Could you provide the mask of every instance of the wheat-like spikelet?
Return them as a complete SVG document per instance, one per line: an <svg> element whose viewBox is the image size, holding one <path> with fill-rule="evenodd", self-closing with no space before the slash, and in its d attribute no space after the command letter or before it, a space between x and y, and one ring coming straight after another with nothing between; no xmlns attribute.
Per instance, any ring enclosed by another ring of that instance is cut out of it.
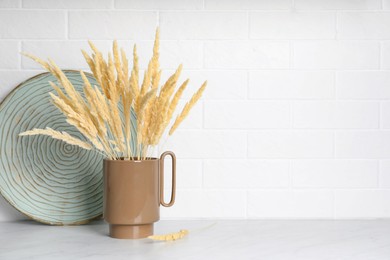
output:
<svg viewBox="0 0 390 260"><path fill-rule="evenodd" d="M139 109L138 113L137 114L139 118L139 121L143 122L143 117L145 113L145 109L151 99L155 94L156 93L156 89L151 89L150 91L143 96L140 102Z"/></svg>
<svg viewBox="0 0 390 260"><path fill-rule="evenodd" d="M80 71L80 74L83 80L84 84L84 92L87 102L88 100L88 106L86 103L86 109L85 107L86 112L91 118L92 122L95 126L98 132L98 137L102 138L106 135L107 131L105 124L104 119L105 112L103 110L103 106L99 101L99 99L95 90L91 85L88 79L85 75L83 71Z"/></svg>
<svg viewBox="0 0 390 260"><path fill-rule="evenodd" d="M149 239L161 241L173 241L184 238L185 236L189 234L189 231L184 229L185 230L180 230L179 232L171 233L163 235L158 235L148 236Z"/></svg>
<svg viewBox="0 0 390 260"><path fill-rule="evenodd" d="M115 101L111 100L109 102L109 109L111 118L110 123L111 128L116 142L116 144L120 149L124 150L124 144L123 146L124 137L122 127L121 120L119 112L118 105Z"/></svg>
<svg viewBox="0 0 390 260"><path fill-rule="evenodd" d="M98 106L97 107L99 108L99 112L105 121L109 121L111 117L110 117L109 113L109 109L106 96L101 92L97 86L94 86L95 95L97 99Z"/></svg>
<svg viewBox="0 0 390 260"><path fill-rule="evenodd" d="M126 157L131 157L131 149L130 145L131 139L131 108L133 101L133 97L131 94L130 89L127 88L129 87L125 87L123 93L122 100L124 120L124 132L126 144Z"/></svg>
<svg viewBox="0 0 390 260"><path fill-rule="evenodd" d="M45 69L49 71L51 71L51 69L48 63L41 59L33 55L28 53L22 52L21 54L33 60L39 64Z"/></svg>
<svg viewBox="0 0 390 260"><path fill-rule="evenodd" d="M111 116L109 112L110 111L109 107L107 103L108 102L106 98L101 92L97 86L95 86L94 89L96 101L95 103L97 109L99 112L100 117L101 115L102 121L100 124L100 128L104 128L105 135L100 137L104 147L106 153L111 154L111 157L115 157L107 139L107 137L106 124L109 128L113 125ZM112 129L111 132L113 132Z"/></svg>
<svg viewBox="0 0 390 260"><path fill-rule="evenodd" d="M136 110L139 109L140 104L141 100L146 93L148 92L151 85L151 79L153 71L153 63L154 62L150 61L147 69L144 73L143 83L142 83L138 99L136 102Z"/></svg>
<svg viewBox="0 0 390 260"><path fill-rule="evenodd" d="M39 129L35 128L32 130L26 131L18 135L21 136L43 135L49 136L55 139L57 139L63 141L68 144L78 146L84 149L90 150L92 147L90 144L73 137L67 133L63 131L62 132L58 131L56 131L48 127L45 129Z"/></svg>
<svg viewBox="0 0 390 260"><path fill-rule="evenodd" d="M152 75L151 88L157 90L159 86L159 82L160 82L162 72L160 69L153 77Z"/></svg>
<svg viewBox="0 0 390 260"><path fill-rule="evenodd" d="M52 99L52 103L66 116L68 117L75 118L79 117L79 116L72 106L68 105L64 100L57 96L52 93L49 93Z"/></svg>
<svg viewBox="0 0 390 260"><path fill-rule="evenodd" d="M108 79L108 88L110 95L110 100L113 100L117 102L119 98L119 94L116 87L115 80L115 67L114 62L110 53L108 55L108 66L105 75L107 75Z"/></svg>
<svg viewBox="0 0 390 260"><path fill-rule="evenodd" d="M81 112L84 108L84 102L80 94L80 93L77 92L72 84L61 69L51 60L49 58L49 63L52 71L56 76L59 81L72 102L75 108L81 113Z"/></svg>
<svg viewBox="0 0 390 260"><path fill-rule="evenodd" d="M108 80L105 74L105 72L107 69L107 65L103 58L102 54L93 43L92 41L88 41L89 44L94 53L92 56L93 57L94 65L94 70L92 70L91 66L90 68L93 73L95 78L101 87L104 93L108 99L110 99L110 95L108 87Z"/></svg>
<svg viewBox="0 0 390 260"><path fill-rule="evenodd" d="M182 83L182 84L177 91L172 99L172 100L169 105L168 114L167 116L168 120L171 120L173 114L181 97L189 82L189 79L186 80L186 81Z"/></svg>
<svg viewBox="0 0 390 260"><path fill-rule="evenodd" d="M168 98L170 98L170 97L173 92L176 85L178 79L181 73L182 69L182 64L180 64L174 74L172 74L163 86L162 86L159 97L162 97L164 101Z"/></svg>
<svg viewBox="0 0 390 260"><path fill-rule="evenodd" d="M157 123L155 128L151 139L151 143L152 145L156 145L158 144L165 129L169 122L167 118L166 114L168 110L168 106L165 105L161 111L162 116L158 119Z"/></svg>
<svg viewBox="0 0 390 260"><path fill-rule="evenodd" d="M58 86L54 83L50 81L49 82L49 83L53 89L57 92L57 94L61 100L69 106L73 107L73 103L71 99L69 99L61 89L60 86Z"/></svg>
<svg viewBox="0 0 390 260"><path fill-rule="evenodd" d="M200 98L206 87L207 83L207 81L205 81L199 90L194 94L190 100L184 107L182 111L178 117L176 119L169 132L169 135L172 135L177 128L186 117L192 108L197 102Z"/></svg>
<svg viewBox="0 0 390 260"><path fill-rule="evenodd" d="M134 96L133 95L128 77L128 72L124 73L123 72L124 84L122 91L122 101L124 120L124 132L126 144L126 150L125 157L129 157L128 158L132 157L131 152L130 142L131 142L131 107L133 103ZM127 68L128 67L127 62L126 60L123 64L123 66ZM122 60L124 59L122 56Z"/></svg>
<svg viewBox="0 0 390 260"><path fill-rule="evenodd" d="M99 93L101 95L100 91L99 91L96 86L95 88L91 88L88 92L89 99L91 100L91 107L93 107L93 111L97 113L97 117L99 122L99 133L102 133L103 136L105 136L107 132L106 124L105 121L107 121L107 116L108 118L107 112L105 109L106 105L107 107L106 101L104 98L101 102L101 98L99 97Z"/></svg>
<svg viewBox="0 0 390 260"><path fill-rule="evenodd" d="M90 133L90 127L88 127L88 124L83 123L77 120L72 118L69 118L65 121L71 125L75 126L78 130L79 131L95 146L95 148L101 151L105 151L102 144L101 143L96 136L96 134L94 135Z"/></svg>
<svg viewBox="0 0 390 260"><path fill-rule="evenodd" d="M178 90L173 97L171 102L168 101L170 100L165 100L164 104L162 105L162 109L160 110L162 115L158 120L156 124L156 128L154 131L153 138L152 136L151 144L156 145L158 144L162 136L165 129L168 125L176 108L180 98L186 87L189 81L188 78L179 88Z"/></svg>
<svg viewBox="0 0 390 260"><path fill-rule="evenodd" d="M129 79L129 69L128 60L126 56L126 54L124 50L124 49L121 48L120 50L121 54L122 66L122 71L124 76L124 80L125 80L127 84L124 85L128 85Z"/></svg>
<svg viewBox="0 0 390 260"><path fill-rule="evenodd" d="M151 140L153 135L152 132L152 118L154 118L153 114L156 101L156 97L152 97L149 102L145 109L145 112L143 118L143 122L142 133L141 133L144 138L143 143L146 145L151 145Z"/></svg>
<svg viewBox="0 0 390 260"><path fill-rule="evenodd" d="M152 66L153 70L151 80L152 87L153 89L157 89L158 87L161 75L161 70L158 68L160 67L159 62L159 49L160 45L159 36L160 35L159 28L157 28L156 31L155 39L153 49L152 63L154 64Z"/></svg>
<svg viewBox="0 0 390 260"><path fill-rule="evenodd" d="M174 93L174 91L178 77L179 77L182 70L182 65L179 65L178 69L169 78L161 88L161 90L158 96L154 101L153 106L150 112L151 116L150 123L148 127L150 128L148 136L149 141L152 145L156 145L160 138L168 123L167 113L168 109L168 104L172 94Z"/></svg>
<svg viewBox="0 0 390 260"><path fill-rule="evenodd" d="M93 74L96 74L95 64L92 58L88 55L86 51L82 50L81 49L82 55L83 53L84 58L86 61L89 67Z"/></svg>
<svg viewBox="0 0 390 260"><path fill-rule="evenodd" d="M135 73L134 71L131 72L130 83L130 90L133 96L133 97L135 101L138 97L139 93L139 89L138 87L139 85L136 78Z"/></svg>
<svg viewBox="0 0 390 260"><path fill-rule="evenodd" d="M75 106L79 106L78 108L81 108L80 107L78 103L81 99L81 97L75 90L73 86L62 71L53 61L49 59L48 62L46 62L39 58L33 55L25 53L22 54L32 59L38 63L45 69L52 73L57 79L60 83L69 97L67 99L65 95L57 85L53 83L49 83L56 91L61 98L69 105L74 102Z"/></svg>
<svg viewBox="0 0 390 260"><path fill-rule="evenodd" d="M169 117L169 107L170 101L175 89L177 81L182 69L182 65L180 65L176 71L168 80L164 85L161 90L158 101L157 106L157 110L159 114L154 127L153 131L152 144L157 145L166 127L169 123L171 117Z"/></svg>
<svg viewBox="0 0 390 260"><path fill-rule="evenodd" d="M117 74L116 84L116 88L118 92L122 92L123 91L122 87L124 83L123 80L122 61L121 63L118 46L116 39L113 43L113 53L115 69Z"/></svg>
<svg viewBox="0 0 390 260"><path fill-rule="evenodd" d="M110 82L108 73L108 69L109 65L107 60L107 62L103 59L102 55L98 55L97 57L97 61L95 62L99 63L99 69L101 76L101 82L99 83L101 87L103 85L102 89L108 99L111 99L110 84Z"/></svg>

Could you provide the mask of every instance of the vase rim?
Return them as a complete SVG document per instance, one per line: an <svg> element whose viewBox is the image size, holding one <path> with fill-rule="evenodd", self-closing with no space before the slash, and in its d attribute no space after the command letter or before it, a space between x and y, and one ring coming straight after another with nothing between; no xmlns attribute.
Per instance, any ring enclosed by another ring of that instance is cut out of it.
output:
<svg viewBox="0 0 390 260"><path fill-rule="evenodd" d="M120 163L133 162L145 162L159 160L159 158L153 157L146 157L146 159L135 159L135 157L130 157L133 159L127 160L129 159L124 159L124 157L120 157L120 158L116 160L105 158L104 157L104 161L116 162Z"/></svg>

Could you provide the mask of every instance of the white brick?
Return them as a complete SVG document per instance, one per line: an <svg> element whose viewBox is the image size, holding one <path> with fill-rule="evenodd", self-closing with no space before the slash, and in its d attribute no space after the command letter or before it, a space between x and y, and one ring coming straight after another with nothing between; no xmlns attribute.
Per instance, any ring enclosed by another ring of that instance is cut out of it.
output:
<svg viewBox="0 0 390 260"><path fill-rule="evenodd" d="M205 0L205 9L222 10L285 10L291 8L291 0L271 0L273 1L265 0L242 0L238 1L234 0L226 0L222 1L218 0Z"/></svg>
<svg viewBox="0 0 390 260"><path fill-rule="evenodd" d="M381 0L325 0L327 1L319 0L295 0L295 8L298 9L308 10L306 9L315 10L370 10L381 9Z"/></svg>
<svg viewBox="0 0 390 260"><path fill-rule="evenodd" d="M292 163L292 178L294 187L328 188L364 188L377 187L378 177L378 164L376 161L362 160L294 160Z"/></svg>
<svg viewBox="0 0 390 260"><path fill-rule="evenodd" d="M379 175L379 186L385 188L390 188L390 160L382 160L381 162L380 160Z"/></svg>
<svg viewBox="0 0 390 260"><path fill-rule="evenodd" d="M178 64L183 64L183 67L187 69L198 69L203 67L203 44L198 41L161 41L160 48L160 61L162 68L168 68L175 69L180 65ZM149 57L151 57L151 49L149 49Z"/></svg>
<svg viewBox="0 0 390 260"><path fill-rule="evenodd" d="M338 14L337 32L339 39L390 39L390 27L388 26L390 23L390 12L381 12L383 13L375 12L343 12Z"/></svg>
<svg viewBox="0 0 390 260"><path fill-rule="evenodd" d="M380 111L381 119L380 117L381 123L381 128L389 129L390 127L390 102L381 102L381 113Z"/></svg>
<svg viewBox="0 0 390 260"><path fill-rule="evenodd" d="M176 70L181 63L185 69L200 69L203 65L203 44L199 41L160 41L160 65L163 70L163 76L169 77L174 71L170 72L165 70ZM139 57L139 65L141 69L146 69L152 55L153 45L153 41L138 41L119 40L118 45L124 49L128 55L130 64L132 64L132 53L134 44L136 44L137 49L137 53ZM110 40L110 46L112 45Z"/></svg>
<svg viewBox="0 0 390 260"><path fill-rule="evenodd" d="M141 1L135 0L115 0L115 8L121 9L140 9L163 10L181 10L202 9L203 7L203 0L163 0L165 1L146 0Z"/></svg>
<svg viewBox="0 0 390 260"><path fill-rule="evenodd" d="M293 109L293 124L294 128L351 128L351 129L358 128L379 128L379 104L375 102L358 102L326 101L301 101L299 102L294 102Z"/></svg>
<svg viewBox="0 0 390 260"><path fill-rule="evenodd" d="M281 187L288 187L289 181L289 165L288 161L284 161L274 160L270 161L258 160L237 160L234 159L230 160L208 160L204 162L204 186L210 188L248 188Z"/></svg>
<svg viewBox="0 0 390 260"><path fill-rule="evenodd" d="M239 131L201 131L179 130L170 137L165 150L171 150L175 152L179 158L242 158L246 157L247 140L245 132Z"/></svg>
<svg viewBox="0 0 390 260"><path fill-rule="evenodd" d="M202 185L202 161L198 160L192 160L178 159L177 162L177 174L176 172L177 177L176 182L177 180L177 186L179 189L188 188L200 188ZM166 170L166 173L165 171L166 176L170 174L170 170ZM169 164L168 162L165 164ZM170 187L170 182L169 185Z"/></svg>
<svg viewBox="0 0 390 260"><path fill-rule="evenodd" d="M317 191L313 190L303 191L290 191L276 190L274 191L252 191L248 192L248 217L251 218L332 218L333 214L333 195L331 191Z"/></svg>
<svg viewBox="0 0 390 260"><path fill-rule="evenodd" d="M247 96L247 71L238 71L232 70L227 73L226 71L222 70L183 70L182 74L181 79L185 79L189 78L190 80L189 84L186 90L183 94L183 98L190 98L196 90L198 88L199 88L204 81L207 80L208 86L203 94L202 99L245 99ZM186 64L183 65L186 67Z"/></svg>
<svg viewBox="0 0 390 260"><path fill-rule="evenodd" d="M386 41L382 43L381 48L381 68L384 69L390 69L390 41Z"/></svg>
<svg viewBox="0 0 390 260"><path fill-rule="evenodd" d="M336 34L335 25L335 14L326 12L302 12L304 13L296 12L252 12L250 15L250 37L256 39L334 39Z"/></svg>
<svg viewBox="0 0 390 260"><path fill-rule="evenodd" d="M245 218L246 214L245 210L246 206L246 196L245 191L225 191L221 190L217 191L197 190L178 190L175 205L170 208L161 207L161 217L163 218Z"/></svg>
<svg viewBox="0 0 390 260"><path fill-rule="evenodd" d="M270 70L266 71L251 71L249 75L249 97L253 99L325 99L334 98L335 94L334 87L334 73L327 71L281 71Z"/></svg>
<svg viewBox="0 0 390 260"><path fill-rule="evenodd" d="M290 125L290 107L288 102L279 101L275 102L267 101L258 102L250 101L218 101L212 102L210 101L205 103L205 128L220 128L224 129L231 128L243 129L254 128L288 128Z"/></svg>
<svg viewBox="0 0 390 260"><path fill-rule="evenodd" d="M89 67L85 60L81 52L81 48L91 55L92 52L86 40L83 41L24 41L22 44L22 51L27 53L31 53L40 58L46 60L49 58L53 60L60 68L65 69L85 69ZM42 68L39 64L29 58L22 56L22 68L33 69ZM94 41L94 43L98 49L105 53L110 50L111 46L109 42L98 41Z"/></svg>
<svg viewBox="0 0 390 260"><path fill-rule="evenodd" d="M341 131L336 133L335 145L336 151L336 157L343 158L375 159L384 158L390 158L390 131Z"/></svg>
<svg viewBox="0 0 390 260"><path fill-rule="evenodd" d="M335 218L386 218L390 217L390 190L337 190L335 193Z"/></svg>
<svg viewBox="0 0 390 260"><path fill-rule="evenodd" d="M213 42L205 42L205 64L206 68L241 69L274 69L278 68L281 69L289 67L289 46L288 42L251 41L217 41Z"/></svg>
<svg viewBox="0 0 390 260"><path fill-rule="evenodd" d="M379 69L379 46L377 42L365 41L300 41L294 43L294 61L293 59L294 68L305 69Z"/></svg>
<svg viewBox="0 0 390 260"><path fill-rule="evenodd" d="M157 23L157 13L150 11L142 11L144 12L136 11L69 11L69 37L73 39L139 39L143 40L150 39L154 39L155 28Z"/></svg>
<svg viewBox="0 0 390 260"><path fill-rule="evenodd" d="M52 9L86 9L84 8L93 9L97 9L110 8L112 5L112 0L81 0L83 1L77 0L58 0L54 1L46 0L23 0L23 8Z"/></svg>
<svg viewBox="0 0 390 260"><path fill-rule="evenodd" d="M20 7L20 1L22 0L1 0L0 3L0 8L13 8Z"/></svg>
<svg viewBox="0 0 390 260"><path fill-rule="evenodd" d="M3 70L5 71L0 71L0 87L1 85L0 92L0 100L3 100L8 93L12 91L15 87L27 79L37 74L39 72L35 71L19 71L21 70L15 71L16 70L11 71Z"/></svg>
<svg viewBox="0 0 390 260"><path fill-rule="evenodd" d="M333 156L333 140L334 142L333 133L322 131L284 131L268 131L248 132L248 153L249 157L266 158L328 158Z"/></svg>
<svg viewBox="0 0 390 260"><path fill-rule="evenodd" d="M337 72L336 81L337 97L343 99L386 99L390 98L390 73L386 71L341 71Z"/></svg>
<svg viewBox="0 0 390 260"><path fill-rule="evenodd" d="M0 41L0 69L18 69L20 66L20 60L19 47L20 43L16 41Z"/></svg>
<svg viewBox="0 0 390 260"><path fill-rule="evenodd" d="M65 29L66 27L65 12L61 11L22 10L0 10L0 38L11 38L34 39L42 38L51 39L64 39L66 36Z"/></svg>
<svg viewBox="0 0 390 260"><path fill-rule="evenodd" d="M193 12L189 11L181 12L166 12L162 11L160 15L161 38L164 39L242 39L247 37L248 33L247 15L243 12Z"/></svg>

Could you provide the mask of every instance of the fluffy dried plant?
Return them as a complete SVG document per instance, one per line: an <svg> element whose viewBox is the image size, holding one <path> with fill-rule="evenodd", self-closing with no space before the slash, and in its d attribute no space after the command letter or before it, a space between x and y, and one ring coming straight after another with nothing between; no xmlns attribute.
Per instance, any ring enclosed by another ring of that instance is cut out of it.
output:
<svg viewBox="0 0 390 260"><path fill-rule="evenodd" d="M149 239L160 241L173 241L184 238L185 236L189 234L189 231L185 229L183 229L178 232L166 234L164 235L156 235L148 236Z"/></svg>
<svg viewBox="0 0 390 260"><path fill-rule="evenodd" d="M177 70L171 75L165 83L160 85L160 78L162 73L159 62L159 29L157 29L153 49L153 54L144 73L142 83L139 78L140 72L136 44L133 49L133 67L129 69L129 61L123 49L119 49L116 41L113 42L113 49L106 59L93 43L89 41L92 52L91 56L83 50L81 51L89 67L99 86L92 86L84 72L80 71L84 85L83 89L84 95L78 92L60 68L50 58L46 61L30 54L23 54L38 63L58 80L58 84L50 82L57 95L49 92L52 102L66 117L67 122L78 130L88 141L88 143L71 136L65 132L59 132L49 128L43 129L33 129L20 134L21 136L32 135L45 135L85 149L92 149L103 154L108 158L113 160L124 159L133 160L148 159L154 147L158 145L166 130L170 125L169 135L172 135L200 98L205 89L207 82L203 84L177 116L173 124L170 124L179 101L188 84L188 79L176 89L177 83L182 70L182 65L178 66ZM136 118L135 123L131 116L132 110ZM137 131L131 131L133 125Z"/></svg>

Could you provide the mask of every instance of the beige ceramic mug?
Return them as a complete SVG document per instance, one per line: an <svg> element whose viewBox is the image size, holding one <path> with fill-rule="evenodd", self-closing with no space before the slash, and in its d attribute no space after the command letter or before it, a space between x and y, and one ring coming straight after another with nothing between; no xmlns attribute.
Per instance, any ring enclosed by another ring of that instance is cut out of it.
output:
<svg viewBox="0 0 390 260"><path fill-rule="evenodd" d="M104 170L104 220L110 224L110 236L116 238L143 238L153 234L153 223L160 219L160 215L159 206L169 207L173 205L175 201L176 189L176 158L173 152L167 151L162 154L160 158L148 158L145 160L111 160L105 159L103 164ZM171 198L169 202L164 202L164 160L167 155L171 156L172 160L172 185Z"/></svg>

